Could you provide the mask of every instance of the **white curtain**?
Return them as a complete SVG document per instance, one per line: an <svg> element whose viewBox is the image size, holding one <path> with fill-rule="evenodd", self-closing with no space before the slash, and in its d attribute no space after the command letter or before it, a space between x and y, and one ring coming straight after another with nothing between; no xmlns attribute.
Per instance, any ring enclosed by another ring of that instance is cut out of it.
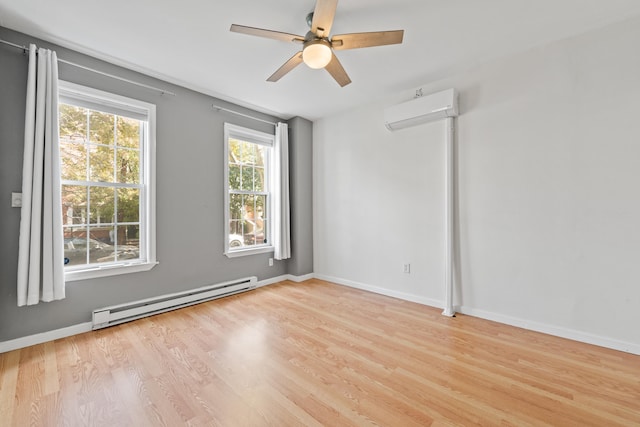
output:
<svg viewBox="0 0 640 427"><path fill-rule="evenodd" d="M62 228L62 220L58 123L58 72L56 52L40 48L36 55L36 46L31 44L29 50L29 62L27 87L22 192L22 205L20 227L17 285L17 301L19 306L36 304L40 301L50 301L65 298L64 271L64 246Z"/></svg>
<svg viewBox="0 0 640 427"><path fill-rule="evenodd" d="M274 259L278 260L283 260L291 257L290 229L289 175L288 144L288 124L279 122L276 126L276 131L274 148L273 186L274 190L272 199L273 233Z"/></svg>

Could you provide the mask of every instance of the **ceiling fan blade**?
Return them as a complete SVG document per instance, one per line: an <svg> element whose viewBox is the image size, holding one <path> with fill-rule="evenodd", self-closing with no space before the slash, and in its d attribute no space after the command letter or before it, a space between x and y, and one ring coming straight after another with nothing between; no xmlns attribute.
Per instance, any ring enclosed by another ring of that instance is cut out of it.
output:
<svg viewBox="0 0 640 427"><path fill-rule="evenodd" d="M398 44L402 43L403 39L404 30L396 30L394 31L389 31L371 32L344 34L332 37L331 42L333 49L338 50L353 49L378 46L385 45Z"/></svg>
<svg viewBox="0 0 640 427"><path fill-rule="evenodd" d="M302 56L302 51L297 53L286 62L272 75L266 80L270 82L275 82L277 81L292 70L297 66L303 61Z"/></svg>
<svg viewBox="0 0 640 427"><path fill-rule="evenodd" d="M249 35L261 37L283 41L287 42L296 41L303 42L305 37L301 36L292 34L269 30L245 26L240 25L232 24L230 30L230 31Z"/></svg>
<svg viewBox="0 0 640 427"><path fill-rule="evenodd" d="M321 38L325 38L329 36L334 19L338 0L317 0L311 25L311 31Z"/></svg>
<svg viewBox="0 0 640 427"><path fill-rule="evenodd" d="M324 68L328 71L341 87L343 87L351 83L351 79L349 77L338 59L335 54L332 53L332 58L328 65Z"/></svg>

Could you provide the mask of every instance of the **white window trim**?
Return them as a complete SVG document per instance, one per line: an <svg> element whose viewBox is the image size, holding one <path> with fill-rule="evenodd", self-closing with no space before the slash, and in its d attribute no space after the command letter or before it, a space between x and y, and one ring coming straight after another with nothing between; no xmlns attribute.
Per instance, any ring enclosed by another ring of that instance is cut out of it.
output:
<svg viewBox="0 0 640 427"><path fill-rule="evenodd" d="M225 254L228 258L233 258L264 253L273 253L275 248L271 245L264 245L266 246L261 246L253 248L244 248L232 250L228 250Z"/></svg>
<svg viewBox="0 0 640 427"><path fill-rule="evenodd" d="M106 92L65 81L59 80L59 94L61 98L68 98L82 100L87 100L106 107L127 110L138 114L142 113L147 115L147 128L148 136L146 149L142 153L142 171L145 184L142 190L143 203L142 216L140 223L140 233L144 235L144 245L141 241L140 252L144 254L145 261L137 261L128 260L121 263L94 265L89 265L83 268L79 266L70 270L65 270L65 281L69 282L145 271L152 269L158 263L156 259L156 106L150 103Z"/></svg>
<svg viewBox="0 0 640 427"><path fill-rule="evenodd" d="M266 204L268 224L267 230L268 234L268 244L246 248L232 249L229 245L229 227L230 223L229 212L229 205L230 201L229 196L229 140L231 137L253 143L267 146L271 148L274 146L275 135L262 132L229 123L224 123L224 195L225 199L224 208L224 253L227 257L232 258L265 253L273 253L274 249L271 238L272 228L272 220L271 203ZM273 162L272 156L269 157L269 174L272 168ZM269 181L269 190L270 197L273 197L273 192L271 188L271 184Z"/></svg>
<svg viewBox="0 0 640 427"><path fill-rule="evenodd" d="M77 281L117 275L148 271L152 269L159 262L139 262L137 263L104 265L89 267L81 270L67 271L65 273L65 282Z"/></svg>

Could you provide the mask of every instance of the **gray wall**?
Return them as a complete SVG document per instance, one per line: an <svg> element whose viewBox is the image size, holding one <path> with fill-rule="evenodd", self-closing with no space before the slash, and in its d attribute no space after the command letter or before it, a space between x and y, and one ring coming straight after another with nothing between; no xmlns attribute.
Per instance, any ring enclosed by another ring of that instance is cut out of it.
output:
<svg viewBox="0 0 640 427"><path fill-rule="evenodd" d="M298 276L313 272L313 247L312 210L312 123L302 118L297 117L289 121L290 127L290 179L291 218L292 257L289 261L289 273Z"/></svg>
<svg viewBox="0 0 640 427"><path fill-rule="evenodd" d="M261 280L289 273L301 275L313 272L311 232L311 122L297 118L291 120L291 202L294 227L292 234L293 259L267 266L271 253L230 259L223 255L224 208L223 201L223 125L224 121L272 133L273 127L263 123L212 109L213 102L269 120L278 120L184 88L154 79L1 27L0 38L22 45L34 42L40 47L55 49L61 58L139 82L167 89L176 93L175 98L63 64L59 68L61 79L153 103L157 106L157 258L160 264L151 271L68 283L66 300L18 308L16 304L16 275L20 210L10 207L11 191L21 191L21 185L27 58L17 49L0 44L0 342L90 321L92 309L105 306L193 288L236 278L255 275Z"/></svg>

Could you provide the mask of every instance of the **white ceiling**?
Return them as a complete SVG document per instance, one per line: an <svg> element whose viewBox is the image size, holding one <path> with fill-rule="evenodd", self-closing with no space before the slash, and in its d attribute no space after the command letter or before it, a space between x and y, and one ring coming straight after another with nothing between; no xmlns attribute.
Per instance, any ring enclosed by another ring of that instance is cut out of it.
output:
<svg viewBox="0 0 640 427"><path fill-rule="evenodd" d="M230 101L284 118L298 115L312 120L425 84L479 63L574 35L640 14L640 0L343 0L339 2L332 34L405 29L404 43L399 45L336 52L353 83L341 89L325 70L313 70L301 65L275 84L264 81L301 47L297 45L229 32L232 23L303 35L307 32L305 16L314 9L315 0L55 0L0 0L0 25L35 36L84 53Z"/></svg>

